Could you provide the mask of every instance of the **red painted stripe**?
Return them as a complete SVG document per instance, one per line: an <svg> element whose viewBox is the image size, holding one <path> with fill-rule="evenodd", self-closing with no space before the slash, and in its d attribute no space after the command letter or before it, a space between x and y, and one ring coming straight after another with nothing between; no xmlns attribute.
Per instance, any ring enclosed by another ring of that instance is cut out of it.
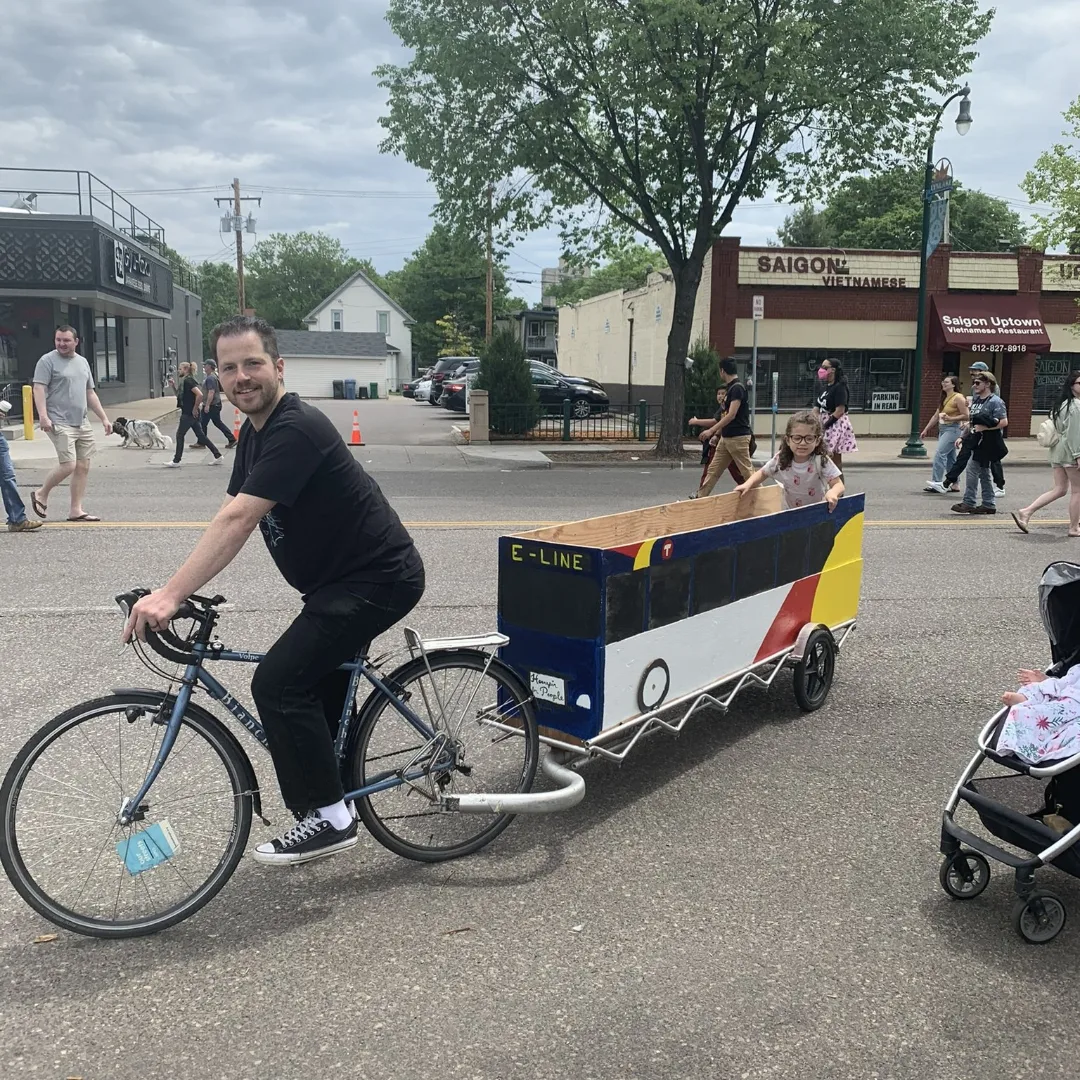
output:
<svg viewBox="0 0 1080 1080"><path fill-rule="evenodd" d="M814 575L795 582L792 586L763 641L754 663L792 646L803 626L811 620L814 600L820 575Z"/></svg>

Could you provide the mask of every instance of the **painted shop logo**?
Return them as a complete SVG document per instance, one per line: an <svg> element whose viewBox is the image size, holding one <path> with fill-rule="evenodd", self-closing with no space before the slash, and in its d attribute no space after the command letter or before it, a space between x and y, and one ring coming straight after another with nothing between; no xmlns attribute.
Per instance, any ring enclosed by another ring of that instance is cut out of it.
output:
<svg viewBox="0 0 1080 1080"><path fill-rule="evenodd" d="M802 275L813 274L821 277L822 284L829 287L896 288L907 288L907 278L899 276L868 276L852 274L846 257L761 255L756 262L760 274L785 274Z"/></svg>
<svg viewBox="0 0 1080 1080"><path fill-rule="evenodd" d="M1022 334L1029 330L1043 331L1044 325L1040 318L1024 318L992 316L988 317L976 316L954 316L942 314L941 324L948 329L981 330L994 329L1007 334Z"/></svg>
<svg viewBox="0 0 1080 1080"><path fill-rule="evenodd" d="M151 265L148 259L139 251L118 240L113 240L113 278L117 284L131 290L149 294L151 290L150 283L148 279L151 272Z"/></svg>

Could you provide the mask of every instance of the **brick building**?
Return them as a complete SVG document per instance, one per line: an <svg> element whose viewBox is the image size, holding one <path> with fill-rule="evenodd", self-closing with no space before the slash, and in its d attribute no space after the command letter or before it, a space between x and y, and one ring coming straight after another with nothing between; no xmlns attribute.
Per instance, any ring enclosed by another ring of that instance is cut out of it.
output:
<svg viewBox="0 0 1080 1080"><path fill-rule="evenodd" d="M804 407L814 398L816 368L825 356L839 359L850 385L852 420L859 434L901 435L909 430L919 275L918 252L744 248L737 237L719 239L708 258L694 314L695 329L719 352L749 361L753 336L753 296L764 297L765 318L758 325L758 377L759 425L767 427L773 372L778 376L778 402L781 413ZM1009 409L1012 434L1032 432L1050 404L1065 372L1080 367L1080 336L1072 330L1080 311L1080 257L1046 255L1025 247L1009 253L958 253L942 244L928 264L927 341L920 412L925 423L939 399L941 375L958 372L966 384L969 364L982 359L996 374ZM660 401L673 287L664 274L654 274L643 289L597 297L560 310L559 366L565 373L587 375L606 383L613 396ZM642 328L641 311L653 316Z"/></svg>

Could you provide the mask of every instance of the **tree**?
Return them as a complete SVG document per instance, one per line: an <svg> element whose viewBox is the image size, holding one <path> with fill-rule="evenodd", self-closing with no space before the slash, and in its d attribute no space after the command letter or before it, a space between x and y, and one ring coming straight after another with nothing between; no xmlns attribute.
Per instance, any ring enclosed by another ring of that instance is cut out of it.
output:
<svg viewBox="0 0 1080 1080"><path fill-rule="evenodd" d="M512 202L497 204L505 228L520 232L558 220L566 251L584 255L636 233L657 246L673 275L675 295L667 352L660 455L681 456L684 366L704 259L742 199L761 198L769 187L796 196L876 160L912 159L947 85L940 72L967 72L992 21L974 0L618 0L391 0L387 19L413 57L405 66L385 65L376 72L390 96L384 147L429 171L443 207L487 227L487 186L524 176Z"/></svg>
<svg viewBox="0 0 1080 1080"><path fill-rule="evenodd" d="M778 230L778 237L781 244L787 247L827 248L834 246L834 242L822 212L818 211L812 203L804 203L786 218Z"/></svg>
<svg viewBox="0 0 1080 1080"><path fill-rule="evenodd" d="M257 244L246 258L246 302L278 329L305 329L304 317L355 272L362 271L381 286L381 280L370 261L351 257L340 241L325 234L300 231L292 234L275 233Z"/></svg>
<svg viewBox="0 0 1080 1080"><path fill-rule="evenodd" d="M453 316L455 326L471 340L463 354L472 355L483 340L485 319L486 259L484 247L475 235L460 231L444 223L437 223L422 244L404 264L401 270L389 272L386 276L386 291L416 320L411 332L414 362L428 362L438 355L456 355L439 352L444 340L435 323L447 315ZM494 272L494 312L496 317L505 314L514 302L509 296L505 270L497 260Z"/></svg>
<svg viewBox="0 0 1080 1080"><path fill-rule="evenodd" d="M606 264L592 272L589 277L568 277L552 289L552 294L557 304L568 304L613 291L639 288L645 284L649 271L667 266L663 256L656 248L641 244L632 244L615 251Z"/></svg>
<svg viewBox="0 0 1080 1080"><path fill-rule="evenodd" d="M489 392L490 430L502 435L521 435L530 431L539 418L538 397L533 383L523 347L513 333L507 330L498 330L493 333L491 340L483 350L475 388Z"/></svg>
<svg viewBox="0 0 1080 1080"><path fill-rule="evenodd" d="M851 177L840 184L820 212L808 203L786 218L777 234L785 246L859 248L890 250L918 250L921 238L923 167L898 166L872 175ZM957 181L950 200L950 239L959 250L992 252L1024 243L1026 237L1022 219L1005 201L976 190L966 190Z"/></svg>
<svg viewBox="0 0 1080 1080"><path fill-rule="evenodd" d="M1034 242L1043 247L1066 246L1069 254L1080 254L1080 98L1076 98L1064 113L1064 118L1071 126L1063 132L1064 142L1055 143L1051 148L1040 155L1033 168L1025 177L1021 185L1030 201L1051 206L1050 212L1035 214L1037 230Z"/></svg>
<svg viewBox="0 0 1080 1080"><path fill-rule="evenodd" d="M451 314L447 314L435 321L435 329L439 336L438 357L468 356L473 354L473 339L471 335L458 327L455 316Z"/></svg>
<svg viewBox="0 0 1080 1080"><path fill-rule="evenodd" d="M238 309L238 287L235 267L230 262L218 262L204 261L197 269L204 335L204 357L210 357L210 333L215 326L236 314Z"/></svg>

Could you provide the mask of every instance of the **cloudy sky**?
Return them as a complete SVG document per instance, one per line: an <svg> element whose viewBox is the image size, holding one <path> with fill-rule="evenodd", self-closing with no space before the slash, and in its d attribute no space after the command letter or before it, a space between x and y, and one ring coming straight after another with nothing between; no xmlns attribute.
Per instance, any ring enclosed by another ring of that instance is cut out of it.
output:
<svg viewBox="0 0 1080 1080"><path fill-rule="evenodd" d="M432 200L425 174L400 159L379 155L379 117L386 103L370 72L379 64L404 58L384 19L386 0L224 0L158 4L137 0L12 0L0 23L0 166L90 170L164 226L170 244L195 261L230 257L213 197L227 194L233 176L240 177L245 194L262 195L262 208L252 206L260 232L324 229L382 270L396 268L428 231ZM964 182L1027 208L1019 182L1036 157L1061 132L1061 113L1076 94L1075 49L1080 36L1080 0L998 0L995 24L971 78L974 126L964 140L948 125L937 146ZM512 252L508 262L519 294L536 301L540 268L558 260L557 236L532 235ZM762 204L742 208L728 232L756 244L773 237L786 208ZM0 188L30 186L29 177L0 181Z"/></svg>

